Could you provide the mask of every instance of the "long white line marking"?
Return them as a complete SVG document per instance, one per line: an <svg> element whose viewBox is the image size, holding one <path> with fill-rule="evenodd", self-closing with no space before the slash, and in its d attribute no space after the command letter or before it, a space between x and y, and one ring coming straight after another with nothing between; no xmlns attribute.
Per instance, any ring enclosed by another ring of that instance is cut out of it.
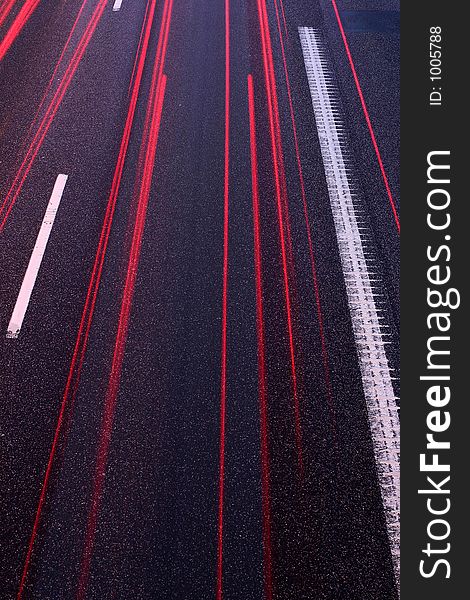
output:
<svg viewBox="0 0 470 600"><path fill-rule="evenodd" d="M41 226L19 293L8 327L6 337L9 338L17 338L21 329L25 314L28 307L39 269L43 258L50 234L68 177L67 175L59 174L56 180Z"/></svg>
<svg viewBox="0 0 470 600"><path fill-rule="evenodd" d="M318 30L299 26L299 32L317 128L347 293L348 301L366 401L371 432L397 587L399 586L399 500L400 494L399 471L399 421L391 371L385 351L386 337L376 300L380 295L377 285L380 279L374 268L369 253L367 230L367 221L361 216L364 212L359 195L354 189L353 163L348 149L340 107L339 94L328 61L324 44Z"/></svg>
<svg viewBox="0 0 470 600"><path fill-rule="evenodd" d="M122 3L123 0L115 0L114 4L113 5L113 9L111 9L115 12L119 11L121 7Z"/></svg>

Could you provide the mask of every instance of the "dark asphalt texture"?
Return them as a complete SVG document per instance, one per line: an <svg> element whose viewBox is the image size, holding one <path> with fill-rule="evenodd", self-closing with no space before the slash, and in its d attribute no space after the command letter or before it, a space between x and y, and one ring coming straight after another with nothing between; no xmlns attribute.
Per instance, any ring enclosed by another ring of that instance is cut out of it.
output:
<svg viewBox="0 0 470 600"><path fill-rule="evenodd" d="M263 578L263 535L255 284L247 74L254 76L259 171L270 464L274 599L295 600L397 600L363 391L330 205L297 26L313 26L324 32L338 84L357 174L367 206L386 296L386 322L391 328L390 364L398 370L399 296L399 239L330 0L284 0L289 35L286 51L312 228L335 410L329 410L287 94L273 1L267 1L277 82L294 251L293 328L297 355L305 477L301 483L297 463L287 327L264 76L256 0L230 3L231 76L227 394L223 572L223 600L257 600L265 597ZM224 167L224 2L219 0L174 0L164 72L168 78L148 209L86 598L105 600L202 600L216 598L218 516ZM124 0L118 13L109 2L26 180L0 241L0 599L16 597L100 234L128 108L128 89L145 11L145 0ZM106 395L135 214L133 189L164 2L157 10L78 392L62 433L30 566L24 598L38 600L75 599ZM0 65L0 201L6 195L28 143L28 130L80 7L80 0L42 0ZM387 32L371 11L399 11L398 1L339 0L349 41L394 196L399 196L399 36L395 28ZM4 336L57 173L69 177L21 332L16 341ZM79 25L75 44L87 22L86 17Z"/></svg>

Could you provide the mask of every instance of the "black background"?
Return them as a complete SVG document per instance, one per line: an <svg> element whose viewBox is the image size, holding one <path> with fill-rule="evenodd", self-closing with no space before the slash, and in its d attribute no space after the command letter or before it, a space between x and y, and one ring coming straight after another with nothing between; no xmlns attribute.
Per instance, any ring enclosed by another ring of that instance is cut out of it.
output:
<svg viewBox="0 0 470 600"><path fill-rule="evenodd" d="M468 576L467 553L469 530L467 514L468 496L467 490L469 441L468 397L464 372L468 354L467 291L468 222L466 218L468 198L465 180L468 151L464 148L468 138L468 102L464 101L467 76L465 42L466 26L459 4L431 1L424 3L402 3L401 8L401 184L403 204L401 296L402 306L402 469L401 473L402 523L401 544L402 598L460 598ZM427 152L434 150L451 150L451 204L452 222L450 227L452 258L451 262L452 276L450 285L461 290L461 307L452 312L451 345L451 428L446 434L451 441L451 511L447 516L452 528L450 537L451 549L449 556L452 570L450 579L444 579L444 568L439 568L435 577L423 579L419 573L419 561L426 556L420 552L427 544L426 526L431 519L426 509L426 496L418 496L417 491L427 479L419 471L419 454L425 450L426 416L428 409L425 396L427 384L418 380L426 365L426 340L430 333L426 327L427 306L426 301L426 248L428 244L438 245L443 234L429 230L426 225L428 186L426 182ZM443 39L443 107L428 107L428 96L432 85L429 79L429 29L433 26L441 26Z"/></svg>

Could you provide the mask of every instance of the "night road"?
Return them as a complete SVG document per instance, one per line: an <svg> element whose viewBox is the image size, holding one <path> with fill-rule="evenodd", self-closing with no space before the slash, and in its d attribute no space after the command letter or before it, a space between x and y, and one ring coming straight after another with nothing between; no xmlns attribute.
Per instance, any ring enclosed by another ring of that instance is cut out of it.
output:
<svg viewBox="0 0 470 600"><path fill-rule="evenodd" d="M399 416L399 0L0 0L0 598L22 600L398 600Z"/></svg>

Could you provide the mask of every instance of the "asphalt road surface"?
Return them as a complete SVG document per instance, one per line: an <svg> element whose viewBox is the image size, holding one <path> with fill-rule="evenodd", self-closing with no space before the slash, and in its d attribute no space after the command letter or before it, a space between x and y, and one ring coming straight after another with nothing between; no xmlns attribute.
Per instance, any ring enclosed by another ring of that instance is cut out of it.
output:
<svg viewBox="0 0 470 600"><path fill-rule="evenodd" d="M398 0L0 0L0 599L199 600L397 600L396 473L398 378L399 180L399 23Z"/></svg>

